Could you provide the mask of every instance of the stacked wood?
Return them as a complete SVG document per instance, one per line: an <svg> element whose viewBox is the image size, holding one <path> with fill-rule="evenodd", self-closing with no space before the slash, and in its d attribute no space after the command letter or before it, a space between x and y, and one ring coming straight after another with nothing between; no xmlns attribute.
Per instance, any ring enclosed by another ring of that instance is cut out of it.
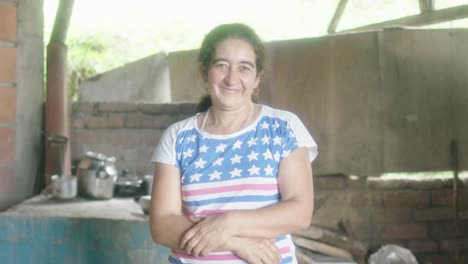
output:
<svg viewBox="0 0 468 264"><path fill-rule="evenodd" d="M366 263L366 260L368 248L366 245L359 241L352 239L344 234L328 229L312 225L307 229L298 231L293 233L293 240L297 247L298 245L298 250L296 254L300 263L308 264L313 262L310 256L311 255L306 253L309 251L320 253L324 255L335 257L345 260L354 261L360 264Z"/></svg>

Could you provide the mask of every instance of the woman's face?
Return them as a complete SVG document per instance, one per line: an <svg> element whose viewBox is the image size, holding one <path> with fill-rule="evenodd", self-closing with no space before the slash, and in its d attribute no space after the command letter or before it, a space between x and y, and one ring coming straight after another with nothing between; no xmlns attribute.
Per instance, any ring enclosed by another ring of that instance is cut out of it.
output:
<svg viewBox="0 0 468 264"><path fill-rule="evenodd" d="M227 110L232 109L236 109L246 105L250 105L253 89L257 88L260 80L255 64L256 58L255 52L250 44L244 40L233 38L228 38L218 44L214 53L213 58L207 70L206 78L209 88L209 92L214 106L223 108Z"/></svg>

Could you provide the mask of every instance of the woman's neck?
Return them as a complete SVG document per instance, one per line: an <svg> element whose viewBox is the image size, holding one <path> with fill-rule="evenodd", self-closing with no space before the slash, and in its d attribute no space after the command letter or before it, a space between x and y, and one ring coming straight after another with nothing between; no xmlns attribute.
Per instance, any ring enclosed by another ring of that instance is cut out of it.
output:
<svg viewBox="0 0 468 264"><path fill-rule="evenodd" d="M205 125L203 130L210 133L215 134L228 134L236 132L241 130L248 126L251 122L255 113L256 108L255 104L251 103L244 107L234 110L225 110L212 106L205 114L204 119L206 119Z"/></svg>

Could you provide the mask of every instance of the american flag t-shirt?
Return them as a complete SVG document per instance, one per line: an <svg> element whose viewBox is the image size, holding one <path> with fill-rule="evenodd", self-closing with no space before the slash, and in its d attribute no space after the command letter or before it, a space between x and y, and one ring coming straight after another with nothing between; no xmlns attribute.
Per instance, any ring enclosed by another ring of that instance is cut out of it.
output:
<svg viewBox="0 0 468 264"><path fill-rule="evenodd" d="M183 209L184 215L202 217L237 210L248 210L255 209L278 203L281 199L278 184L277 174L280 162L297 148L303 146L309 148L309 156L311 161L317 156L317 146L305 127L293 113L262 106L261 114L254 123L238 132L227 135L213 135L199 130L196 124L196 116L174 124L164 132L153 156L153 161L169 164L178 168L181 173L181 182ZM174 251L169 259L174 263L245 263L230 252L221 252L197 258L179 253ZM282 253L283 263L295 263L294 246L289 235L277 239L276 243ZM228 257L222 262L220 256Z"/></svg>

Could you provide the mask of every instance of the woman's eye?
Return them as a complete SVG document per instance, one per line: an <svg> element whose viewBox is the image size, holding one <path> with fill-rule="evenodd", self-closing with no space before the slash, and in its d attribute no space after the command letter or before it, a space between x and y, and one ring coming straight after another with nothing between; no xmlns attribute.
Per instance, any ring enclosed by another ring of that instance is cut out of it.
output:
<svg viewBox="0 0 468 264"><path fill-rule="evenodd" d="M226 69L228 66L225 64L215 64L215 67L219 69Z"/></svg>
<svg viewBox="0 0 468 264"><path fill-rule="evenodd" d="M251 68L247 66L241 66L240 69L242 72L247 72L251 71Z"/></svg>

